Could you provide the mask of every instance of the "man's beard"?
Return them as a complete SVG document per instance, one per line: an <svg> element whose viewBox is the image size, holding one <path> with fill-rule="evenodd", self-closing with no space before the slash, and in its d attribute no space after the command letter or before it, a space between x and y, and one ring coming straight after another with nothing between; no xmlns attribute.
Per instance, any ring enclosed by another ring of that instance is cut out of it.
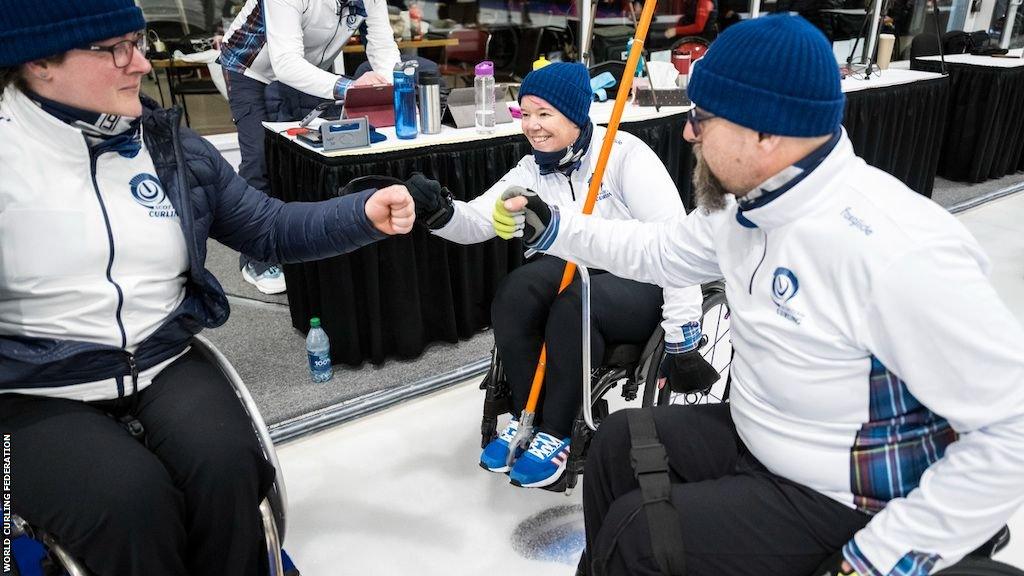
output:
<svg viewBox="0 0 1024 576"><path fill-rule="evenodd" d="M692 149L696 159L696 165L692 178L698 207L708 213L723 210L726 206L727 197L730 193L712 171L703 156L700 144L695 144Z"/></svg>

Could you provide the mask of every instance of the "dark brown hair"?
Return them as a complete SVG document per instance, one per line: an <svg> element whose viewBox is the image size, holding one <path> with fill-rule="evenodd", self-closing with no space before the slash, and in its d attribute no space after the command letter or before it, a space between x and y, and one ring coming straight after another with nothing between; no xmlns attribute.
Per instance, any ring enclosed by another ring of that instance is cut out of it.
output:
<svg viewBox="0 0 1024 576"><path fill-rule="evenodd" d="M22 76L22 69L24 65L17 65L9 67L0 67L0 97L2 97L5 91L9 86L13 85L23 90L27 87ZM60 64L65 58L65 53L52 56L40 60L53 64Z"/></svg>

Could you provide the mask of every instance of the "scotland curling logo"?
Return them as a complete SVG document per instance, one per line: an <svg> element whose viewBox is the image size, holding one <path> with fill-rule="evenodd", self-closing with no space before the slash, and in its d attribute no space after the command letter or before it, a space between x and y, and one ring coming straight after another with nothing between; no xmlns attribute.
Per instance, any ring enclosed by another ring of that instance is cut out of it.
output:
<svg viewBox="0 0 1024 576"><path fill-rule="evenodd" d="M799 289L799 283L795 274L789 269L783 267L779 267L774 271L772 285L772 297L773 301L777 306L777 313L781 316L797 324L800 324L802 315L790 308L787 304L797 293Z"/></svg>
<svg viewBox="0 0 1024 576"><path fill-rule="evenodd" d="M176 216L176 211L170 203L162 186L158 179L150 174L142 173L132 178L130 182L130 191L136 202L149 210L149 216L157 218L167 218Z"/></svg>

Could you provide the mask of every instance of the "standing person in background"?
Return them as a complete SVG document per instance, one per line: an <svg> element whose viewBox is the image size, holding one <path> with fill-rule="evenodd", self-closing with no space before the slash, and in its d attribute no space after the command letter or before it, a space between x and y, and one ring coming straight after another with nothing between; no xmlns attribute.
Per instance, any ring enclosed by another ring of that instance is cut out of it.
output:
<svg viewBox="0 0 1024 576"><path fill-rule="evenodd" d="M268 108L266 90L269 84L279 82L288 88L286 92L297 98L307 95L312 98L341 100L350 86L390 83L393 69L400 61L400 54L392 32L385 0L248 0L225 34L221 50L220 62L224 70L230 108L237 129L241 156L239 174L258 190L268 191L262 122L284 120ZM333 63L350 37L365 21L366 27L366 53L372 69L354 80L332 72ZM243 278L265 294L285 292L285 279L277 263L257 262L241 256L240 263Z"/></svg>

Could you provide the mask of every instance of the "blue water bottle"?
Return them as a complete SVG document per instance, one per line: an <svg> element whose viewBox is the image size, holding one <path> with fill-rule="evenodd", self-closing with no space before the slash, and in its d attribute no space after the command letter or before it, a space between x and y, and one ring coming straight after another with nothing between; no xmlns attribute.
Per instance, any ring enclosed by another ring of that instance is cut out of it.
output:
<svg viewBox="0 0 1024 576"><path fill-rule="evenodd" d="M328 337L320 325L320 320L317 316L310 319L310 328L306 340L306 347L312 382L325 382L331 379L333 374L330 356L330 345Z"/></svg>
<svg viewBox="0 0 1024 576"><path fill-rule="evenodd" d="M401 139L414 139L417 135L417 116L415 96L415 80L416 66L402 65L394 71L394 103L396 136Z"/></svg>

